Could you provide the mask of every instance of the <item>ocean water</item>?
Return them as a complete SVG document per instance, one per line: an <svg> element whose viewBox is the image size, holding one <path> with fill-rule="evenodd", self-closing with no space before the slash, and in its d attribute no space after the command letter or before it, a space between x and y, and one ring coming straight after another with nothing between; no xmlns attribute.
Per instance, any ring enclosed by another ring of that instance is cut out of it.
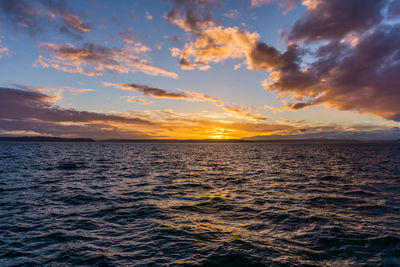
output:
<svg viewBox="0 0 400 267"><path fill-rule="evenodd" d="M0 146L0 266L400 266L400 143L309 144L247 144L71 143L20 143L2 142Z"/></svg>

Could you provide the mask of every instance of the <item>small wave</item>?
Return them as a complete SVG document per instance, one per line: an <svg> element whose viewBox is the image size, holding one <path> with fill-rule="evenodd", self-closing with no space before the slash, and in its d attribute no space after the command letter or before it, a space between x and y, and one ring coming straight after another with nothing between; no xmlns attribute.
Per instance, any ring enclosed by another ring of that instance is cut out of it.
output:
<svg viewBox="0 0 400 267"><path fill-rule="evenodd" d="M86 168L88 167L84 164L82 163L66 162L62 162L64 163L59 163L59 164L56 168L56 169L61 170L74 170Z"/></svg>
<svg viewBox="0 0 400 267"><path fill-rule="evenodd" d="M0 150L0 159L6 162L0 166L0 237L0 266L260 266L400 266L400 223L399 182L400 144L359 144L355 146L331 144L290 145L286 144L179 144L90 144L30 144L28 151L24 146L1 144L5 149Z"/></svg>

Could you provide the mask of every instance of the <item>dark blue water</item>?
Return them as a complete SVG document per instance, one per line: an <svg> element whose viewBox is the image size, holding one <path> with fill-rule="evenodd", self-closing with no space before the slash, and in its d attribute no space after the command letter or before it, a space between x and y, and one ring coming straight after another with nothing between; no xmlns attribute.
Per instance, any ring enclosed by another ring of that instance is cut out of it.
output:
<svg viewBox="0 0 400 267"><path fill-rule="evenodd" d="M0 143L0 266L76 266L298 266L400 266L400 143L324 144L112 144L90 143L9 143Z"/></svg>

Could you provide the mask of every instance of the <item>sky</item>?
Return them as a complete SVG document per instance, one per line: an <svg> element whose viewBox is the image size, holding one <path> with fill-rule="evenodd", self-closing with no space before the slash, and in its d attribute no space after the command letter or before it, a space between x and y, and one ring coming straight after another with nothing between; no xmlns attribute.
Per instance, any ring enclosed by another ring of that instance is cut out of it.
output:
<svg viewBox="0 0 400 267"><path fill-rule="evenodd" d="M98 139L279 139L315 138L364 139L400 139L400 0L138 0L68 0L0 0L0 135L82 137Z"/></svg>

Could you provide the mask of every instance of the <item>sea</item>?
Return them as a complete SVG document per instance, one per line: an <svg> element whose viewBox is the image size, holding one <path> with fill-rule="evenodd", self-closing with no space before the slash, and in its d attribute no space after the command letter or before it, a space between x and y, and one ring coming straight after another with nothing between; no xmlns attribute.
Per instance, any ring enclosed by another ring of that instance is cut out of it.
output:
<svg viewBox="0 0 400 267"><path fill-rule="evenodd" d="M72 143L0 142L0 266L400 266L400 142L383 142L303 143L299 142L251 143Z"/></svg>

